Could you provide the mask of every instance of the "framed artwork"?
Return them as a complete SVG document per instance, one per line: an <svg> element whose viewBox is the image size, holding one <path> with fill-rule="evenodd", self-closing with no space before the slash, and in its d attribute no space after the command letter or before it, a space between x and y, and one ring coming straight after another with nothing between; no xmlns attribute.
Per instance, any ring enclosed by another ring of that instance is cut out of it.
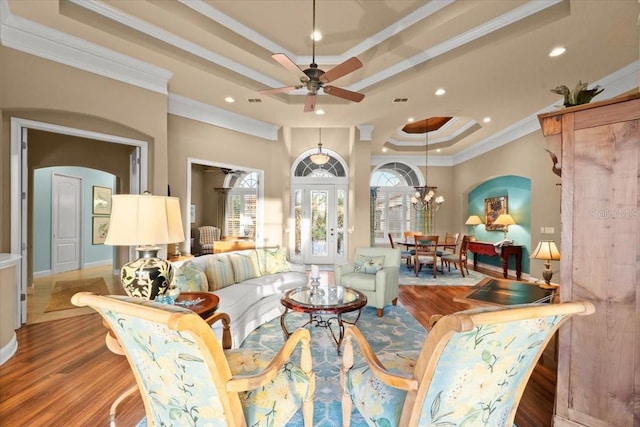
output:
<svg viewBox="0 0 640 427"><path fill-rule="evenodd" d="M95 215L109 215L111 211L111 201L112 189L107 187L93 186L93 196L92 201L93 209L92 213Z"/></svg>
<svg viewBox="0 0 640 427"><path fill-rule="evenodd" d="M92 245L99 245L104 244L109 228L110 218L109 216L94 216L92 224Z"/></svg>
<svg viewBox="0 0 640 427"><path fill-rule="evenodd" d="M503 231L503 226L499 225L493 225L494 221L502 214L508 214L508 196L499 196L501 197L485 198L485 229L489 231Z"/></svg>

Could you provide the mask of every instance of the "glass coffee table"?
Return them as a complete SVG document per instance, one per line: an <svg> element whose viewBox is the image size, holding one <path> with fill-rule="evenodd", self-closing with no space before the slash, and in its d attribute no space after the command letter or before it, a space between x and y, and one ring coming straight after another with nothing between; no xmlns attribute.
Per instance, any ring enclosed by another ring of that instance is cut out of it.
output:
<svg viewBox="0 0 640 427"><path fill-rule="evenodd" d="M279 320L286 340L291 334L287 329L285 323L285 318L290 310L309 314L309 320L301 328L311 324L317 327L328 328L337 346L337 351L340 355L340 348L344 335L344 323L355 324L359 319L362 307L367 304L367 297L362 293L354 289L340 286L306 286L287 291L282 298L281 302L285 309ZM352 322L345 321L341 318L343 313L352 312L358 310L356 319ZM336 323L338 328L338 338L331 325L332 321ZM325 319L320 315L336 315Z"/></svg>

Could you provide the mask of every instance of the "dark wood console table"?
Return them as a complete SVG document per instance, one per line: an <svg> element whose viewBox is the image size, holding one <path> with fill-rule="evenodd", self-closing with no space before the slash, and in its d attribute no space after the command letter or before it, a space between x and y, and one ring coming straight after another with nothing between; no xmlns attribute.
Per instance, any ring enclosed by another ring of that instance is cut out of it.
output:
<svg viewBox="0 0 640 427"><path fill-rule="evenodd" d="M521 277L522 261L522 253L523 247L520 245L503 245L500 252L496 251L496 248L492 242L473 241L469 243L468 250L473 253L474 270L477 270L477 254L498 257L502 257L503 273L504 278L507 278L508 264L509 257L514 256L515 258L516 276L519 281Z"/></svg>

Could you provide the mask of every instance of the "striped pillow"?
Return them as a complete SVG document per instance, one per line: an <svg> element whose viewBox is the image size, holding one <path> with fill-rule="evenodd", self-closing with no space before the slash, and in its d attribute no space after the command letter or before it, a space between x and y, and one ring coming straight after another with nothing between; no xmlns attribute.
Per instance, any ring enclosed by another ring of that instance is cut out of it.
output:
<svg viewBox="0 0 640 427"><path fill-rule="evenodd" d="M234 284L234 275L232 266L228 256L222 255L218 255L207 260L205 271L210 291L214 291L225 287Z"/></svg>
<svg viewBox="0 0 640 427"><path fill-rule="evenodd" d="M259 269L254 260L251 256L238 254L232 254L228 256L231 262L233 269L233 273L235 282L238 283L252 278L259 277L260 275Z"/></svg>

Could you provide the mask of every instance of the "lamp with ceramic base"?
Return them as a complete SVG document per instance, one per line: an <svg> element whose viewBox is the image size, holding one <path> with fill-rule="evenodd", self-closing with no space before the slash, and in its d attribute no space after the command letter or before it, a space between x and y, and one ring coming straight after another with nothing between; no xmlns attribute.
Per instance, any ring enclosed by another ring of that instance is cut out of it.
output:
<svg viewBox="0 0 640 427"><path fill-rule="evenodd" d="M465 225L471 225L472 227L472 233L471 240L475 241L476 239L475 233L475 229L477 225L482 224L482 222L479 216L475 215L470 215L467 220L466 219Z"/></svg>
<svg viewBox="0 0 640 427"><path fill-rule="evenodd" d="M550 268L550 260L560 260L560 253L554 241L548 240L544 240L539 242L536 248L530 257L532 259L540 259L545 260L545 268L542 273L545 283L539 285L540 288L547 289L555 289L556 287L550 283L553 273Z"/></svg>
<svg viewBox="0 0 640 427"><path fill-rule="evenodd" d="M159 246L184 240L184 234L181 217L179 199L174 197L154 196L148 193L142 195L134 194L113 195L111 217L105 244L117 246L136 246L139 258L124 265L121 270L121 281L125 291L130 296L153 300L159 295L165 295L169 289L174 273L171 263L158 257Z"/></svg>
<svg viewBox="0 0 640 427"><path fill-rule="evenodd" d="M498 216L498 218L492 223L495 225L501 225L503 226L504 236L504 240L507 240L507 236L508 230L509 225L515 225L515 222L511 216L512 215L506 214L502 214Z"/></svg>

